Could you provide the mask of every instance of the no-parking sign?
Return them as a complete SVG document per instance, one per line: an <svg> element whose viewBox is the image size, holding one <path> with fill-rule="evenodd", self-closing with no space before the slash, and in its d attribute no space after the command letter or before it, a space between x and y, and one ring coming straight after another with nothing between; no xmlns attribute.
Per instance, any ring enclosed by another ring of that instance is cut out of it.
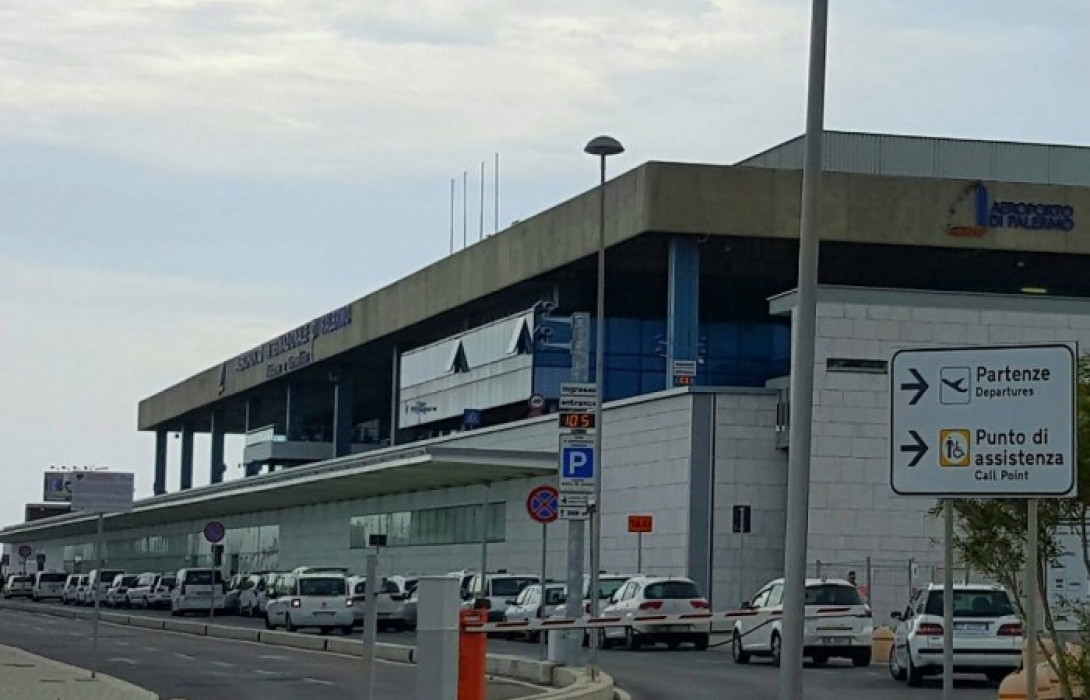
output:
<svg viewBox="0 0 1090 700"><path fill-rule="evenodd" d="M558 518L559 510L559 493L556 488L546 485L542 485L531 490L527 498L527 511L530 517L537 522L544 524L553 522Z"/></svg>

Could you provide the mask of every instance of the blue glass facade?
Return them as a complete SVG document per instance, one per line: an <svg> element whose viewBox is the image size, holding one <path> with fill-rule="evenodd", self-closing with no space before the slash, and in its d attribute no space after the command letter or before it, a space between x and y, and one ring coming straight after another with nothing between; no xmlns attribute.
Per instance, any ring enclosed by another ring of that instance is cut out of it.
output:
<svg viewBox="0 0 1090 700"><path fill-rule="evenodd" d="M712 386L762 387L768 379L789 374L790 334L789 324L769 321L701 323L699 355L701 360L696 385ZM606 354L605 397L614 400L662 390L667 387L666 366L666 321L659 319L612 318L608 320ZM558 397L560 384L570 380L571 360L567 349L538 345L534 358L534 390L550 398ZM550 340L556 344L569 340L569 329L559 325ZM594 363L592 346L591 368Z"/></svg>

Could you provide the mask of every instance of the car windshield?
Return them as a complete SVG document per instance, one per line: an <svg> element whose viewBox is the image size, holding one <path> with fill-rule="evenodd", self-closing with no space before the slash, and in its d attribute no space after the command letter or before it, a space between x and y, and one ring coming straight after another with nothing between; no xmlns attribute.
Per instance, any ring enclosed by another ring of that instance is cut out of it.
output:
<svg viewBox="0 0 1090 700"><path fill-rule="evenodd" d="M124 572L119 570L106 570L101 572L99 580L100 583L104 583L111 584L118 575L124 574Z"/></svg>
<svg viewBox="0 0 1090 700"><path fill-rule="evenodd" d="M609 580L600 580L598 588L600 599L608 599L626 583L627 579L611 579Z"/></svg>
<svg viewBox="0 0 1090 700"><path fill-rule="evenodd" d="M42 573L39 577L39 583L64 583L67 579L67 574L63 573Z"/></svg>
<svg viewBox="0 0 1090 700"><path fill-rule="evenodd" d="M850 606L863 605L864 603L858 590L855 586L840 584L822 584L818 585L807 586L805 590L805 605L827 605Z"/></svg>
<svg viewBox="0 0 1090 700"><path fill-rule="evenodd" d="M644 591L644 597L651 600L670 599L685 599L700 598L701 594L695 583L687 581L666 581L648 585Z"/></svg>
<svg viewBox="0 0 1090 700"><path fill-rule="evenodd" d="M492 595L498 597L517 597L520 592L528 586L537 583L536 579L519 577L505 577L501 578L493 578L491 582L492 591Z"/></svg>
<svg viewBox="0 0 1090 700"><path fill-rule="evenodd" d="M14 583L18 583L23 584L32 582L32 576L16 576L12 579Z"/></svg>
<svg viewBox="0 0 1090 700"><path fill-rule="evenodd" d="M189 585L211 585L213 572L208 570L200 570L198 571L190 571L186 572L185 583ZM223 583L222 574L216 570L215 583Z"/></svg>
<svg viewBox="0 0 1090 700"><path fill-rule="evenodd" d="M136 586L139 579L139 576L125 576L120 580L120 585L126 587L132 587Z"/></svg>
<svg viewBox="0 0 1090 700"><path fill-rule="evenodd" d="M176 584L176 577L170 576L172 577L164 577L159 580L159 585L164 586L169 588L173 588Z"/></svg>
<svg viewBox="0 0 1090 700"><path fill-rule="evenodd" d="M301 578L299 582L299 594L305 596L332 596L345 595L346 591L346 582L344 578L339 578L331 577L329 578Z"/></svg>
<svg viewBox="0 0 1090 700"><path fill-rule="evenodd" d="M954 606L953 613L954 617L976 617L985 618L1009 616L1014 614L1013 608L1005 591L983 590L955 590L953 594L954 598ZM934 590L929 593L924 614L938 616L943 615L943 590Z"/></svg>

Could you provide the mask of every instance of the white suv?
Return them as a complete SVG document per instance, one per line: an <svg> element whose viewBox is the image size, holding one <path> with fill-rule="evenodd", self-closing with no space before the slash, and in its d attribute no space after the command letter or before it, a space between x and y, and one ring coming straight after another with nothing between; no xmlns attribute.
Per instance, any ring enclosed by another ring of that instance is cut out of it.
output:
<svg viewBox="0 0 1090 700"><path fill-rule="evenodd" d="M33 590L33 576L25 574L11 574L8 577L3 593L3 598L8 599L18 596L31 597Z"/></svg>
<svg viewBox="0 0 1090 700"><path fill-rule="evenodd" d="M388 579L383 579L376 598L377 610L377 618L376 627L379 632L385 629L401 630L408 629L409 625L405 602L408 596L402 593L397 583ZM354 616L354 624L358 626L363 625L366 599L366 577L350 577L348 581Z"/></svg>
<svg viewBox="0 0 1090 700"><path fill-rule="evenodd" d="M163 574L152 572L146 572L138 576L134 586L128 588L125 595L127 607L132 608L138 607L146 609L155 608L169 608L171 601L171 592L174 588L175 574Z"/></svg>
<svg viewBox="0 0 1090 700"><path fill-rule="evenodd" d="M536 619L548 618L562 612L566 599L566 585L562 583L547 583L544 587L544 602L542 598L542 585L536 584L525 587L517 598L508 600L505 615L505 622L524 622ZM536 641L541 637L538 631L526 632L527 638L531 641Z"/></svg>
<svg viewBox="0 0 1090 700"><path fill-rule="evenodd" d="M65 586L68 576L65 572L39 572L34 575L32 594L32 598L35 602L48 599L63 600L64 596Z"/></svg>
<svg viewBox="0 0 1090 700"><path fill-rule="evenodd" d="M1008 674L1018 669L1022 661L1023 629L1005 589L999 586L963 584L954 586L953 631L955 673L984 673L992 682L999 682ZM903 612L895 612L892 617L899 621L889 659L889 668L894 680L906 680L910 686L919 686L924 676L941 673L943 661L943 585L930 584L914 594Z"/></svg>
<svg viewBox="0 0 1090 700"><path fill-rule="evenodd" d="M872 612L863 600L856 586L846 579L806 579L805 587L804 656L808 656L816 664L822 664L832 657L850 658L855 666L868 666L871 661L871 649L873 630ZM732 633L732 655L736 663L746 664L751 656L769 656L777 667L780 662L783 606L782 601L784 585L783 579L777 579L765 585L750 601L743 603L741 608L752 613L735 621Z"/></svg>
<svg viewBox="0 0 1090 700"><path fill-rule="evenodd" d="M278 576L274 590L270 592L266 608L266 629L282 626L290 633L302 627L317 627L323 634L338 628L346 635L351 635L353 627L353 604L348 592L348 580L342 573L295 573Z"/></svg>
<svg viewBox="0 0 1090 700"><path fill-rule="evenodd" d="M204 568L179 569L175 578L177 583L171 593L171 615L178 616L189 612L206 613L224 610L225 600L224 581L221 573L218 569Z"/></svg>
<svg viewBox="0 0 1090 700"><path fill-rule="evenodd" d="M611 596L601 615L605 617L620 617L627 620L637 617L659 615L701 614L710 612L710 605L695 582L688 578L637 576L630 579ZM699 650L707 650L711 623L706 621L660 623L650 621L636 622L624 627L604 627L601 639L603 649L623 640L628 649L634 650L646 644L665 643L671 650L676 649L683 643L691 643Z"/></svg>
<svg viewBox="0 0 1090 700"><path fill-rule="evenodd" d="M86 585L88 576L85 574L73 574L68 576L64 589L62 597L62 602L67 605L79 602L79 598L81 591Z"/></svg>
<svg viewBox="0 0 1090 700"><path fill-rule="evenodd" d="M488 599L489 603L488 622L503 621L508 600L516 598L526 586L540 583L538 575L524 575L501 572L485 575L483 582L480 575L474 575L468 587L469 597L483 597Z"/></svg>

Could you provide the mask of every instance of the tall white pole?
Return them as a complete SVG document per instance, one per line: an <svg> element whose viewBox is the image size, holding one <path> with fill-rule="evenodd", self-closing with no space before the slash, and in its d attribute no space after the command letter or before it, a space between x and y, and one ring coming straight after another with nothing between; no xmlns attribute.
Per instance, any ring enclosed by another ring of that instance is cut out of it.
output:
<svg viewBox="0 0 1090 700"><path fill-rule="evenodd" d="M547 551L548 541L548 525L542 522L541 561L540 576L541 594L541 598L538 610L538 615L539 619L544 617L544 610L546 602ZM547 633L544 629L539 632L539 658L543 661L547 660Z"/></svg>
<svg viewBox="0 0 1090 700"><path fill-rule="evenodd" d="M1037 619L1038 597L1038 499L1030 499L1027 503L1027 534L1025 572L1025 623L1024 637L1027 645L1026 666L1027 700L1037 700Z"/></svg>
<svg viewBox="0 0 1090 700"><path fill-rule="evenodd" d="M481 575L480 579L481 585L478 595L484 596L488 589L487 569L488 563L488 509L490 497L490 483L485 482L483 490L483 495L481 507L482 518L481 519L482 526L481 541Z"/></svg>
<svg viewBox="0 0 1090 700"><path fill-rule="evenodd" d="M797 301L793 316L793 348L790 377L791 391L784 596L779 699L784 700L801 700L802 692L801 684L804 625L812 418L819 240L819 203L823 152L825 76L828 0L813 0L810 47L805 159L803 172Z"/></svg>
<svg viewBox="0 0 1090 700"><path fill-rule="evenodd" d="M94 609L92 639L91 679L96 679L99 660L99 635L100 613L100 594L103 564L104 536L104 514L100 512L97 516L96 551L97 562L96 567L96 577L92 591L94 599Z"/></svg>
<svg viewBox="0 0 1090 700"><path fill-rule="evenodd" d="M377 634L377 595L381 589L381 585L378 579L378 556L376 547L375 552L369 553L366 560L366 570L363 637L361 656L363 675L363 681L361 685L361 694L362 700L372 700L374 693L374 652Z"/></svg>
<svg viewBox="0 0 1090 700"><path fill-rule="evenodd" d="M595 427L593 447L595 477L594 482L594 503L589 512L591 530L589 588L591 615L597 617L600 611L599 589L601 508L603 456L602 446L605 361L606 324L605 307L606 246L605 241L605 220L606 208L605 193L606 171L606 155L600 155L599 216L597 267L596 344L595 351ZM591 633L589 666L592 679L597 678L599 635Z"/></svg>
<svg viewBox="0 0 1090 700"><path fill-rule="evenodd" d="M943 624L943 681L942 700L953 700L953 610L954 606L953 583L953 500L948 498L943 501L944 529Z"/></svg>

